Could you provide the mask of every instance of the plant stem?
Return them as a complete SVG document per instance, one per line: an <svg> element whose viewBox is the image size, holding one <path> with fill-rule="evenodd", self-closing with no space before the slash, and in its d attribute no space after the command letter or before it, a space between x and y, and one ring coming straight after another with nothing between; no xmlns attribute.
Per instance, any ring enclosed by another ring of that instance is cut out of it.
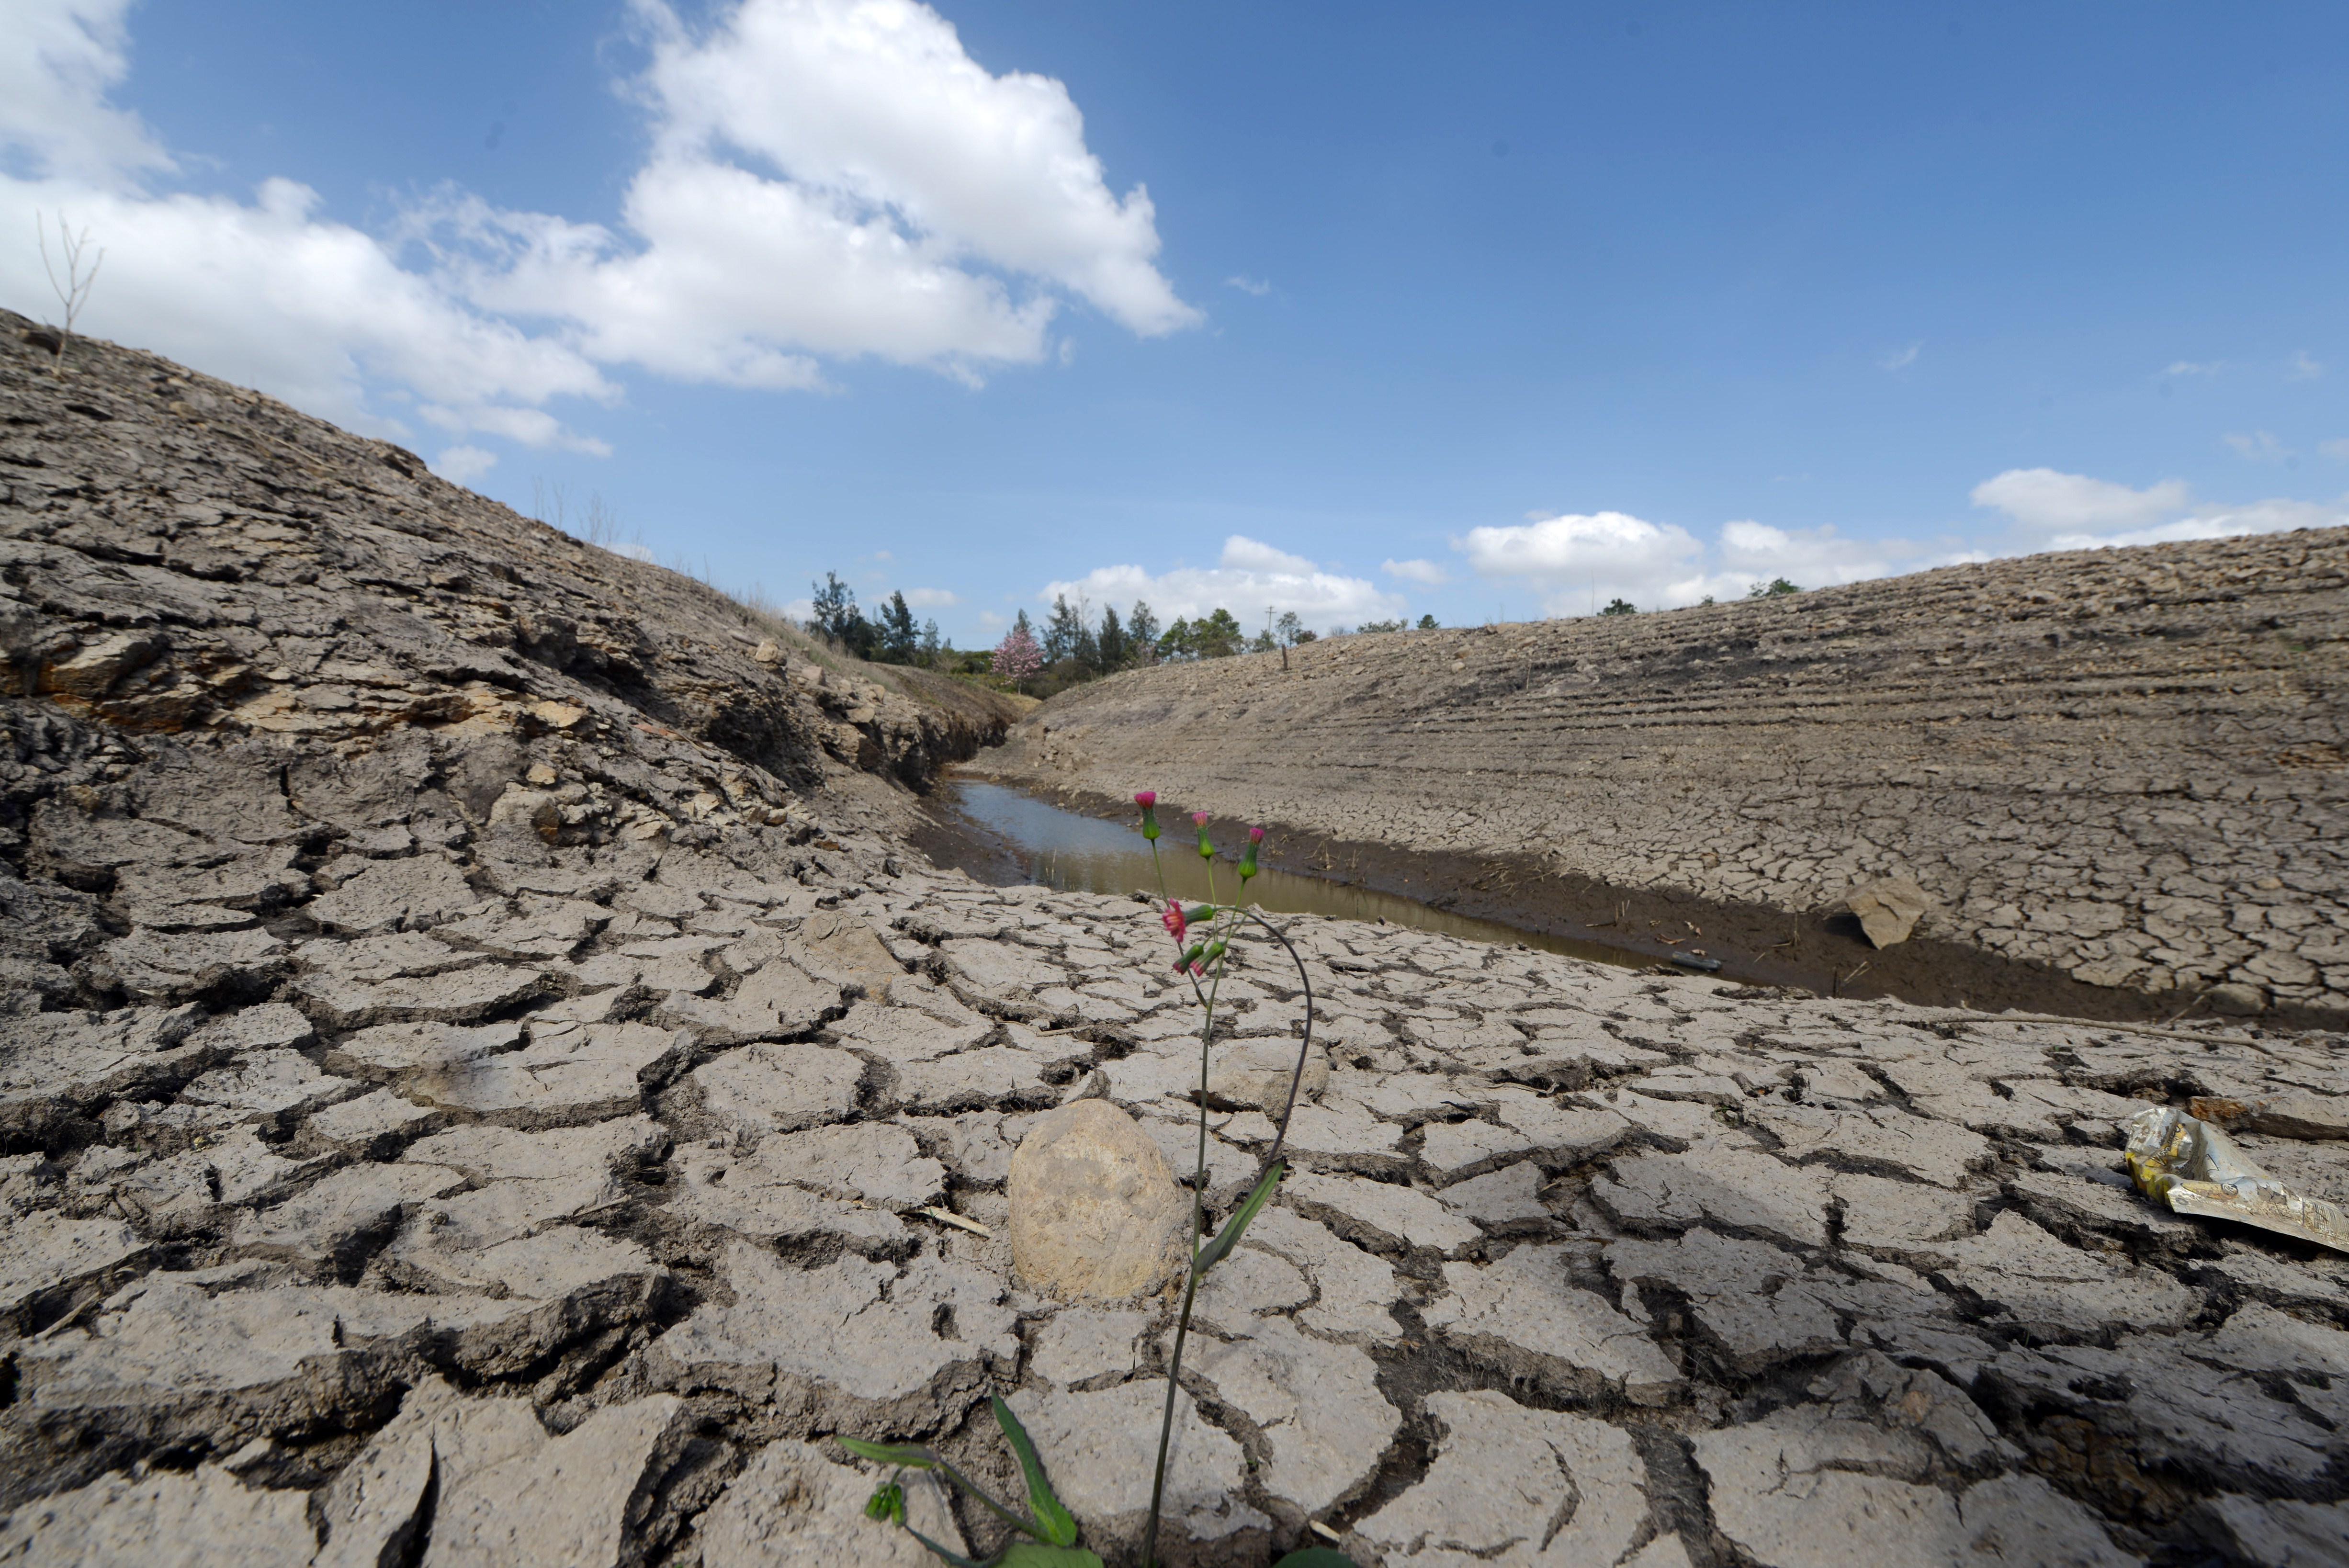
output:
<svg viewBox="0 0 2349 1568"><path fill-rule="evenodd" d="M1154 1468L1152 1501L1145 1533L1144 1568L1155 1568L1155 1543L1162 1510L1172 1426L1179 1387L1179 1373L1200 1274L1198 1263L1205 1229L1208 1082L1214 1006L1228 958L1228 949L1218 960L1207 995L1201 1043L1197 1152L1194 1181L1194 1201L1186 1284L1168 1370L1168 1386Z"/></svg>

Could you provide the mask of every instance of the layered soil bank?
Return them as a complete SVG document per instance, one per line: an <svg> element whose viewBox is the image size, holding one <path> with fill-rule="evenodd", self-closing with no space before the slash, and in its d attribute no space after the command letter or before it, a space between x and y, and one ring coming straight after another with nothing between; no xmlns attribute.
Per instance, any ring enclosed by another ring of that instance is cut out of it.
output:
<svg viewBox="0 0 2349 1568"><path fill-rule="evenodd" d="M83 344L63 380L12 338L0 348L0 592L14 688L0 696L0 1562L648 1568L918 1568L934 1559L862 1507L878 1480L834 1435L930 1442L1005 1497L1025 1491L986 1400L1013 1405L1084 1535L1112 1568L1138 1563L1178 1293L1077 1306L1030 1288L1007 1247L1011 1152L1050 1108L1105 1098L1188 1171L1203 1142L1215 1220L1247 1189L1278 1136L1272 1117L1218 1099L1201 1138L1196 1006L1145 903L975 883L909 847L913 776L957 743L885 677L787 652L698 584L585 547L429 477L409 458L143 356ZM1165 1497L1167 1563L1250 1568L1331 1536L1364 1568L1588 1563L1626 1568L1829 1568L1856 1562L1993 1568L2330 1562L2349 1532L2349 1261L2274 1233L2180 1217L2143 1199L2118 1171L2127 1119L2200 1095L2290 1110L2242 1140L2251 1156L2319 1197L2349 1197L2343 1041L2263 1027L2079 1025L1770 992L1370 923L1291 917L1306 977L1254 939L1219 985L1219 1066L1303 1049L1309 1004L1328 1072L1287 1127L1288 1179L1197 1296ZM992 1517L910 1485L909 1515L929 1536L984 1558L1004 1544Z"/></svg>
<svg viewBox="0 0 2349 1568"><path fill-rule="evenodd" d="M1934 1000L2129 1016L2199 1006L2309 1019L2348 1011L2349 764L2343 697L2349 647L2349 529L2030 557L1772 599L1667 613L1332 639L1288 652L1136 671L1056 696L976 765L988 776L1114 810L1137 787L1222 818L1278 824L1312 863L1486 917L1701 948L1741 973ZM1875 953L1838 913L1853 887L1887 875L1913 875L1937 900L1914 946Z"/></svg>

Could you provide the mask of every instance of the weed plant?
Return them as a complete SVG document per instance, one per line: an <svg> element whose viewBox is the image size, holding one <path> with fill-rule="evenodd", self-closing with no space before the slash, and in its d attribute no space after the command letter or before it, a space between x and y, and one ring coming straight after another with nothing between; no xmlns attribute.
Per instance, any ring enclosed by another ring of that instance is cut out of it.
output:
<svg viewBox="0 0 2349 1568"><path fill-rule="evenodd" d="M1200 1281L1228 1256L1277 1190L1285 1171L1284 1143L1312 1044L1313 1003L1309 977L1300 956L1283 933L1250 906L1247 884L1257 872L1257 856L1266 830L1252 827L1237 871L1236 903L1222 903L1216 888L1214 850L1206 812L1193 813L1197 851L1206 865L1210 903L1186 908L1166 894L1154 790L1134 795L1160 885L1159 918L1175 948L1174 973L1192 988L1201 1009L1197 1136L1187 1268L1167 1373L1167 1386L1143 1546L1143 1568L1157 1568L1156 1545L1183 1357ZM1281 944L1297 968L1305 999L1304 1037L1273 1142L1251 1189L1210 1241L1207 1236L1207 1122L1209 1063L1220 985L1231 959L1233 940L1252 922ZM853 1454L896 1467L866 1504L869 1517L896 1523L952 1568L1102 1568L1099 1555L1078 1546L1079 1526L1054 1492L1035 1449L1010 1407L1000 1396L990 1396L990 1408L1020 1465L1029 1495L1026 1513L1006 1506L928 1446L838 1439ZM905 1518L902 1474L910 1470L935 1471L969 1494L1021 1537L985 1562L961 1555L912 1530ZM1354 1568L1342 1554L1318 1546L1288 1553L1276 1568Z"/></svg>

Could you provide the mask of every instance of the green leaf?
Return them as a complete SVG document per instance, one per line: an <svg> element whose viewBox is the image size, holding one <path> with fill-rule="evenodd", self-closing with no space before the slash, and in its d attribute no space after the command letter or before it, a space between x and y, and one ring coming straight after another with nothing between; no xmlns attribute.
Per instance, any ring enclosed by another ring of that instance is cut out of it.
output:
<svg viewBox="0 0 2349 1568"><path fill-rule="evenodd" d="M921 1534L908 1525L905 1530L920 1543L953 1568L990 1568L989 1564L957 1553Z"/></svg>
<svg viewBox="0 0 2349 1568"><path fill-rule="evenodd" d="M1351 1559L1330 1548L1316 1546L1299 1550L1284 1556L1274 1568L1358 1568Z"/></svg>
<svg viewBox="0 0 2349 1568"><path fill-rule="evenodd" d="M875 1443L843 1436L836 1436L836 1440L853 1454L877 1462L894 1464L918 1470L928 1470L936 1461L923 1445Z"/></svg>
<svg viewBox="0 0 2349 1568"><path fill-rule="evenodd" d="M1103 1568L1102 1560L1092 1552L1065 1545L1046 1545L1030 1542L1019 1542L1009 1549L996 1561L996 1568Z"/></svg>
<svg viewBox="0 0 2349 1568"><path fill-rule="evenodd" d="M1267 1171L1254 1191L1211 1243L1197 1254L1196 1272L1202 1275L1226 1257L1238 1243L1247 1226L1270 1198L1285 1172L1285 1161L1276 1161Z"/></svg>
<svg viewBox="0 0 2349 1568"><path fill-rule="evenodd" d="M999 1396L989 1396L994 1416L1020 1462L1032 1510L1045 1542L1055 1547L1071 1546L1077 1539L1078 1524L1054 1493L1031 1441L1009 1405Z"/></svg>

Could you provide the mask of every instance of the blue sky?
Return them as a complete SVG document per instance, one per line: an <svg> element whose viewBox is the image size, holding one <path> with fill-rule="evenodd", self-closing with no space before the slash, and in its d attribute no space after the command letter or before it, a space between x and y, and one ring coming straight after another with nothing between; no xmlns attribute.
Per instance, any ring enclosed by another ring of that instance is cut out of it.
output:
<svg viewBox="0 0 2349 1568"><path fill-rule="evenodd" d="M420 449L444 472L527 511L600 496L637 547L787 601L833 568L868 601L902 587L964 644L1066 587L1097 605L1297 610L1321 627L1397 613L1457 622L1689 602L1782 573L1808 585L2015 551L2349 521L2348 11L2336 5L956 5L857 0L326 6L235 1L0 0L29 47L0 63L1 302L54 316L32 239L36 210L88 226L109 257L84 324Z"/></svg>

